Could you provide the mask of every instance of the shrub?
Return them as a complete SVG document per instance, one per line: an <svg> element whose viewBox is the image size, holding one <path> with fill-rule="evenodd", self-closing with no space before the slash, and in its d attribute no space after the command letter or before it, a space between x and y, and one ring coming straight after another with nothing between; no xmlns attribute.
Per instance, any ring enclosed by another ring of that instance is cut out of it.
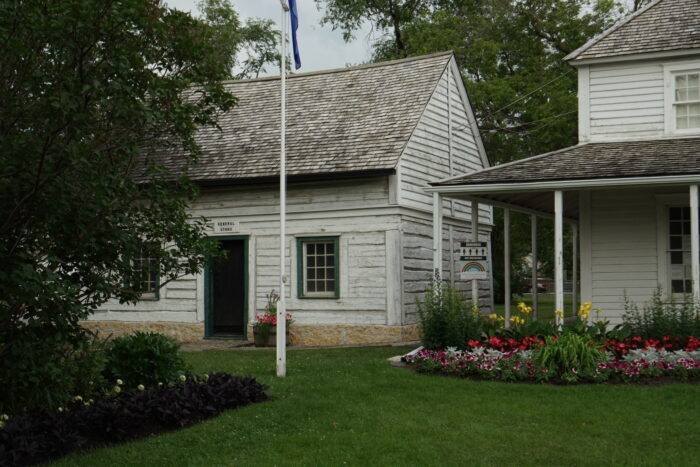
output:
<svg viewBox="0 0 700 467"><path fill-rule="evenodd" d="M461 292L440 284L436 280L425 293L424 300L417 300L417 305L421 329L421 340L424 347L431 349L444 349L448 347L454 347L465 349L469 340L480 339L482 332L482 319L478 311L469 307Z"/></svg>
<svg viewBox="0 0 700 467"><path fill-rule="evenodd" d="M251 377L234 376L224 373L205 374L199 381L191 379L171 387L165 385L148 387L143 390L127 393L123 392L113 398L104 398L92 403L88 401L75 401L60 411L44 410L14 417L2 422L5 426L0 431L0 465L23 465L42 462L60 457L74 450L142 437L148 435L191 425L227 410L267 400L266 387Z"/></svg>
<svg viewBox="0 0 700 467"><path fill-rule="evenodd" d="M122 380L126 390L134 390L140 383L147 386L163 382L175 381L182 374L189 371L179 351L180 347L173 339L158 333L146 333L137 331L132 334L114 339L108 343L105 350L106 356L106 364L104 375L109 381Z"/></svg>
<svg viewBox="0 0 700 467"><path fill-rule="evenodd" d="M544 345L534 350L533 360L537 366L547 368L552 372L563 379L572 382L577 381L581 376L594 374L598 364L606 360L605 354L596 348L590 339L575 333L565 333L557 337L553 336L546 336Z"/></svg>
<svg viewBox="0 0 700 467"><path fill-rule="evenodd" d="M700 336L700 304L695 303L690 299L682 301L676 301L672 299L668 301L663 300L661 288L657 288L650 301L643 304L641 308L625 297L625 310L623 316L623 323L630 330L630 335L637 336L647 339L651 338L656 339L671 335L681 338L686 338L690 336Z"/></svg>
<svg viewBox="0 0 700 467"><path fill-rule="evenodd" d="M77 395L89 396L102 388L102 373L105 363L101 346L95 343L94 335L85 330L80 330L64 340L49 333L35 334L25 340L18 339L3 357L0 369L0 413L16 414L28 410L57 407Z"/></svg>

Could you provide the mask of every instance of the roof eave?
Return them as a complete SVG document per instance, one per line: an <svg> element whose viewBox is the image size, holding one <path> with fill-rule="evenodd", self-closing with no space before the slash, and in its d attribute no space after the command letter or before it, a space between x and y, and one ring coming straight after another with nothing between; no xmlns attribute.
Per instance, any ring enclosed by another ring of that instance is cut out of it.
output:
<svg viewBox="0 0 700 467"><path fill-rule="evenodd" d="M318 181L342 180L375 177L395 174L395 168L384 168L382 169L362 170L342 172L333 172L304 174L288 175L286 180L290 183ZM242 185L252 185L275 184L279 183L279 175L272 175L261 177L235 178L207 179L193 179L194 183L201 187L226 187Z"/></svg>
<svg viewBox="0 0 700 467"><path fill-rule="evenodd" d="M638 53L623 55L615 55L600 57L577 59L569 61L570 65L575 67L594 64L600 64L624 62L634 61L649 60L665 58L675 58L687 56L693 56L700 55L700 45L699 48L670 50L664 51Z"/></svg>
<svg viewBox="0 0 700 467"><path fill-rule="evenodd" d="M700 174L687 174L685 175L673 175L638 177L606 178L598 178L567 180L557 180L499 183L480 183L456 185L445 185L431 184L432 186L425 188L425 192L445 194L489 194L515 192L528 192L562 190L586 190L602 188L620 188L627 187L677 185L700 184Z"/></svg>
<svg viewBox="0 0 700 467"><path fill-rule="evenodd" d="M622 27L634 19L659 3L664 0L655 0L644 7L626 17L596 36L575 50L564 57L563 61L569 61L573 60L591 47Z"/></svg>

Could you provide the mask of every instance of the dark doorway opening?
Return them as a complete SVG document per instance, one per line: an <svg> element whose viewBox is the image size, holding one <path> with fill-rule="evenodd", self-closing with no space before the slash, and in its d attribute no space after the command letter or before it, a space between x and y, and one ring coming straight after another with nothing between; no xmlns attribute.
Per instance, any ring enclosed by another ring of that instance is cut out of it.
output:
<svg viewBox="0 0 700 467"><path fill-rule="evenodd" d="M213 337L245 337L247 321L246 310L246 239L223 239L218 241L225 254L224 257L216 260L211 264L209 277L210 283L210 304L209 335Z"/></svg>

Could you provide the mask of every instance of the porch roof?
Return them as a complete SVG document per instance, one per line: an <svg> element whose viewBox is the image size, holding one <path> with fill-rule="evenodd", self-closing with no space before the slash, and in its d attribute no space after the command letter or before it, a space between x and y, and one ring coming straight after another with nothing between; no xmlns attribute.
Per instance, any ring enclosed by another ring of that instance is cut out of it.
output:
<svg viewBox="0 0 700 467"><path fill-rule="evenodd" d="M476 200L494 205L503 205L547 215L553 212L552 191L557 190L575 190L599 188L618 188L632 185L643 186L679 183L700 183L700 137L687 138L679 138L636 141L587 143L489 168L479 171L431 183L432 187L428 191L439 192L451 197ZM565 216L571 219L578 218L578 198L573 192L564 196Z"/></svg>

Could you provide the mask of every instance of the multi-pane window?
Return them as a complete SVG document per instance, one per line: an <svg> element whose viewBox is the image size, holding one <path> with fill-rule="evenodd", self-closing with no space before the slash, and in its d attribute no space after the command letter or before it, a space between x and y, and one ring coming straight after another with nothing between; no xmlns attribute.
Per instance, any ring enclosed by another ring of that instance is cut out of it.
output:
<svg viewBox="0 0 700 467"><path fill-rule="evenodd" d="M691 238L690 211L690 207L669 207L669 254L671 287L671 291L676 294L687 294L692 293Z"/></svg>
<svg viewBox="0 0 700 467"><path fill-rule="evenodd" d="M299 238L297 247L299 262L299 298L338 298L338 237L325 237L323 238Z"/></svg>
<svg viewBox="0 0 700 467"><path fill-rule="evenodd" d="M692 72L688 73L679 73L674 75L674 101L676 129L681 130L700 128L700 72Z"/></svg>
<svg viewBox="0 0 700 467"><path fill-rule="evenodd" d="M137 290L142 294L141 299L157 299L159 287L158 263L155 258L149 256L145 247L139 256L133 260L133 265L134 271L138 281L135 285Z"/></svg>

